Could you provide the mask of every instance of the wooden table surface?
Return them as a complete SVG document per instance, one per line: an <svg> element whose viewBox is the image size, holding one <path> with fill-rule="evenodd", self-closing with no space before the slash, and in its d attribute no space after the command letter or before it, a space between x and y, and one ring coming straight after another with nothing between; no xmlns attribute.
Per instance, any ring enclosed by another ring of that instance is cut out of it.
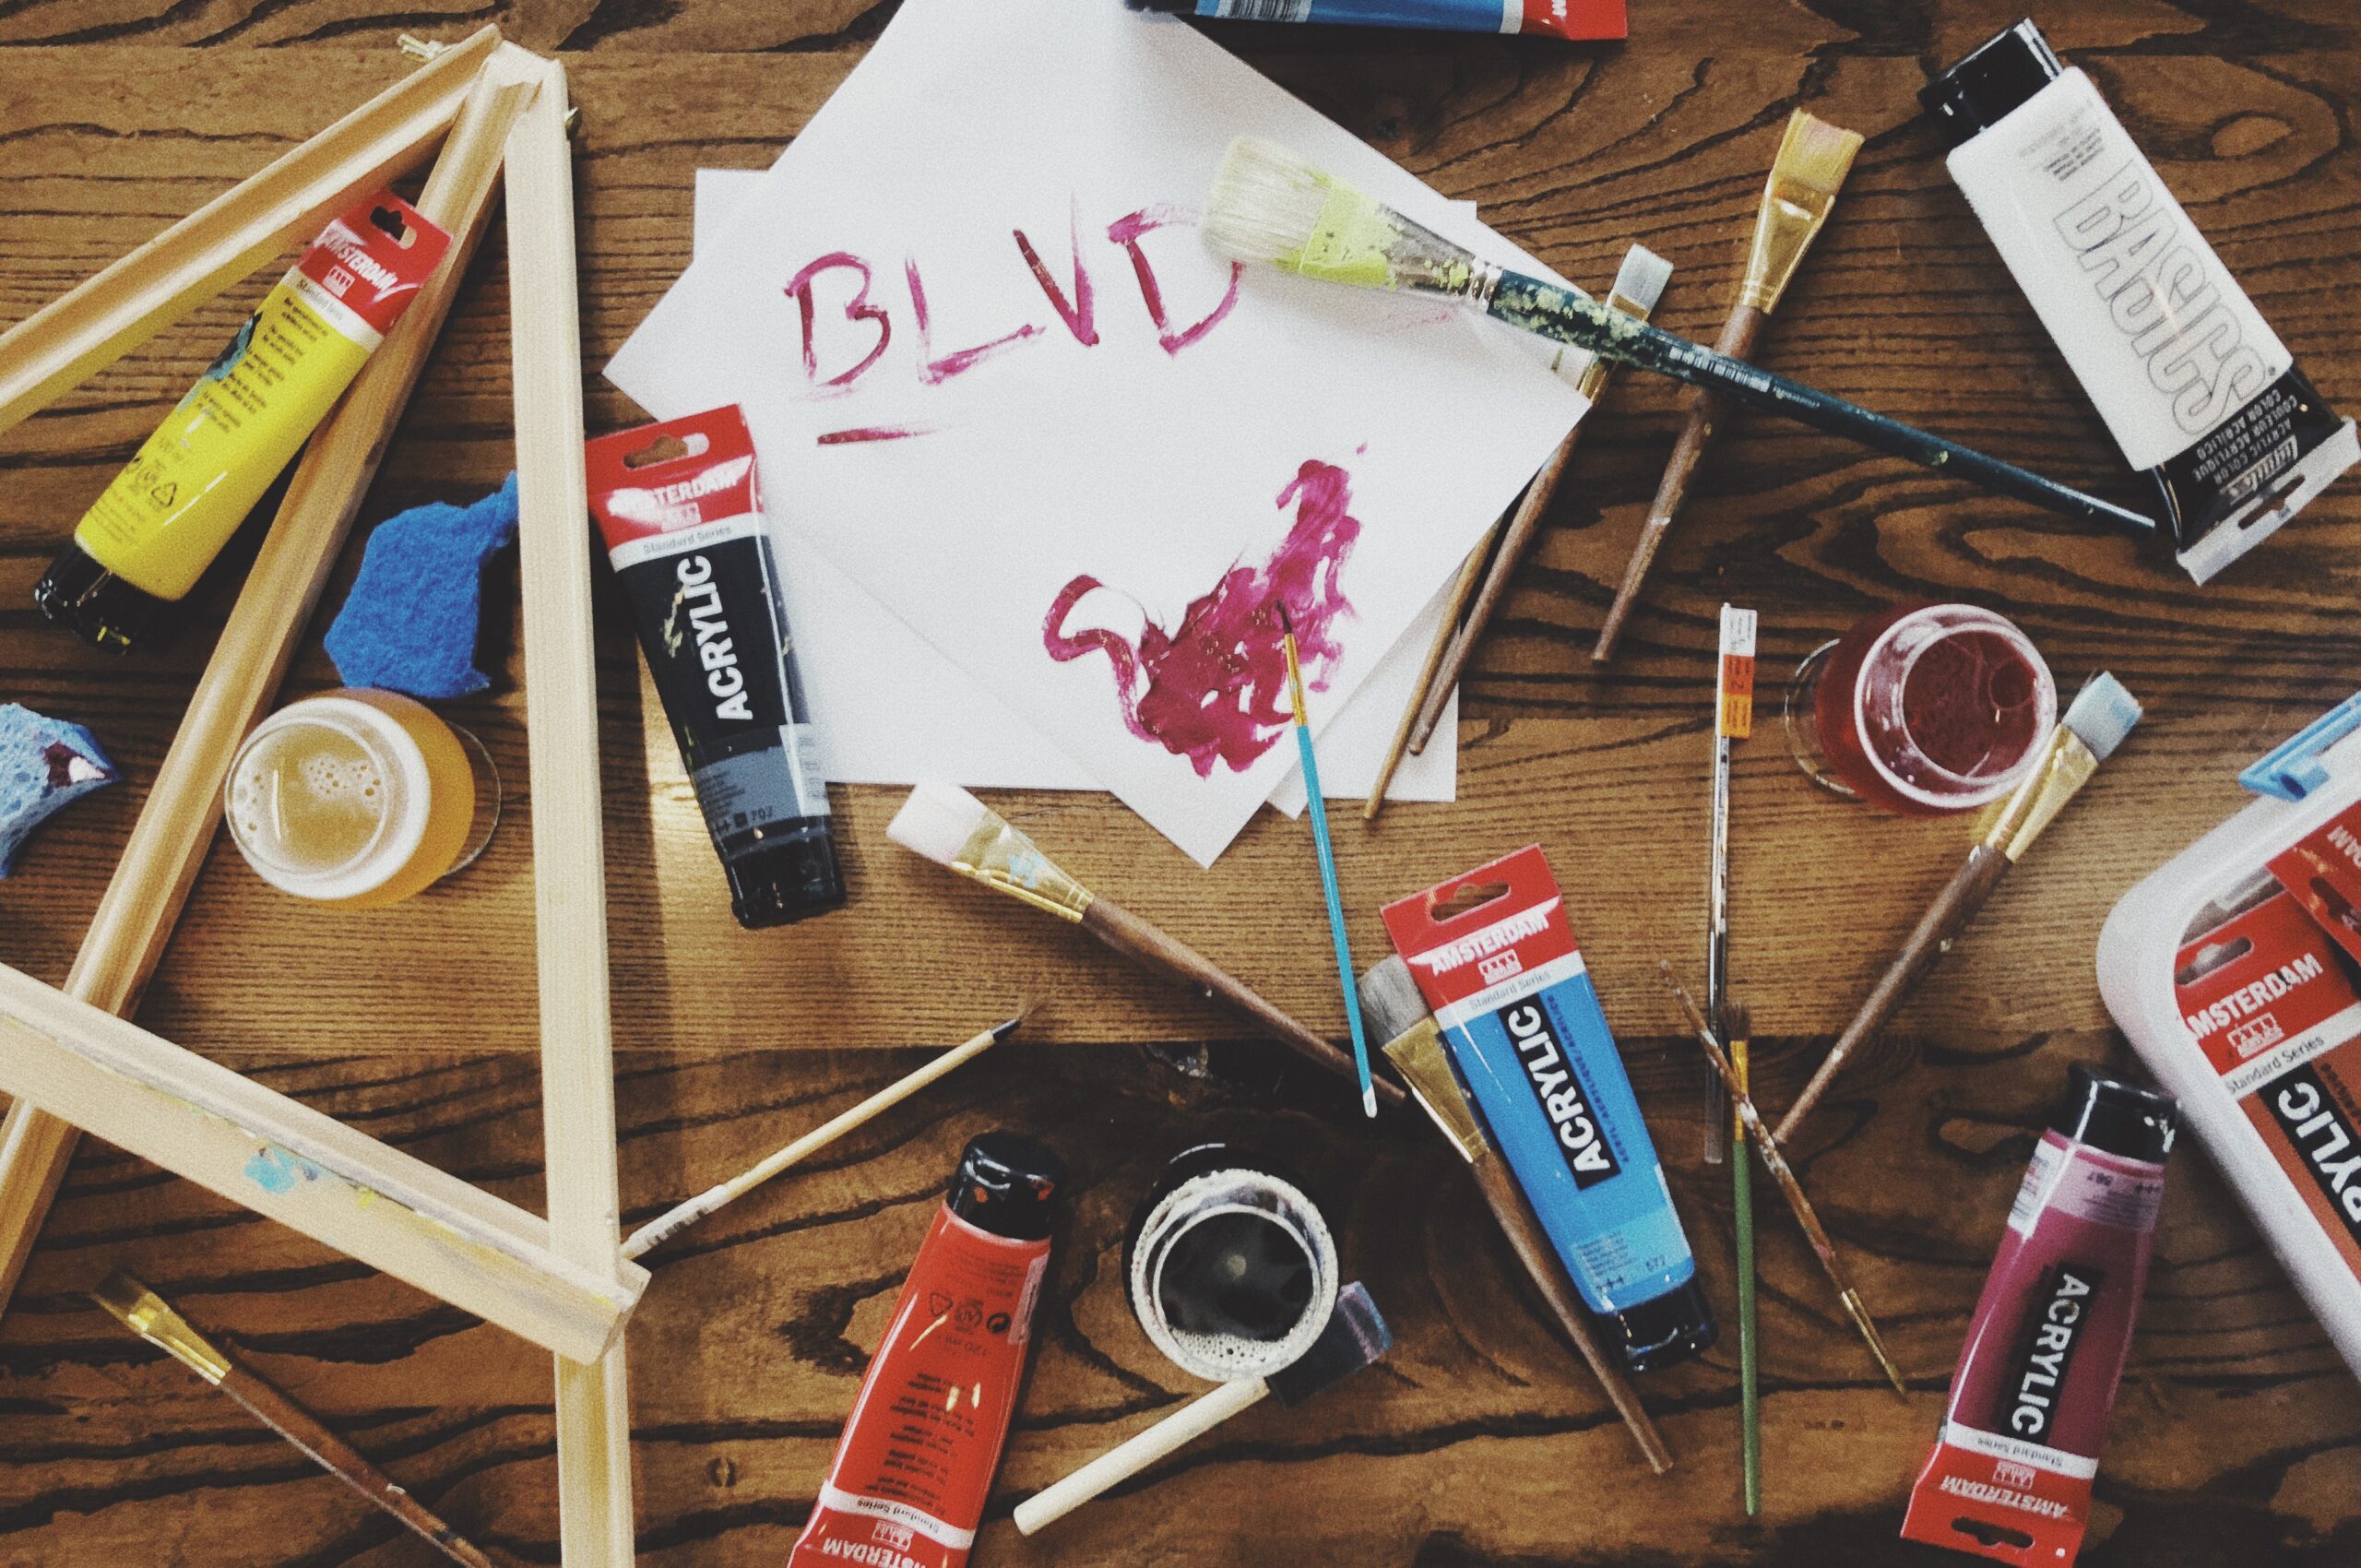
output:
<svg viewBox="0 0 2361 1568"><path fill-rule="evenodd" d="M2126 1062L2091 980L2098 923L2130 883L2239 804L2234 769L2356 685L2361 485L2349 481L2218 585L2200 592L2153 554L1787 425L1741 419L1712 459L1610 674L1586 654L1678 422L1673 389L1628 376L1610 394L1467 689L1460 802L1339 819L1338 855L1360 951L1380 952L1379 903L1536 837L1549 849L1718 1303L1732 1300L1726 1175L1700 1162L1701 1076L1650 976L1656 954L1700 966L1714 608L1728 596L1762 611L1765 721L1737 764L1733 975L1755 1010L1765 1103L1785 1103L1964 845L1959 824L1893 821L1814 791L1785 754L1774 673L1866 612L1905 597L1964 598L2005 608L2069 682L2112 668L2151 715L1811 1127L1798 1162L1911 1382L1906 1404L1877 1379L1784 1214L1764 1223L1766 1518L1748 1526L1737 1503L1735 1341L1643 1385L1682 1463L1655 1480L1536 1303L1443 1146L1412 1118L1370 1130L1339 1095L1059 928L896 850L883 835L898 790L838 790L855 905L814 925L750 935L730 923L704 831L616 600L603 584L599 636L624 1203L635 1220L744 1163L1027 998L1026 1035L664 1252L632 1333L641 1550L656 1565L777 1564L805 1516L865 1360L960 1144L995 1125L1048 1135L1076 1176L1026 1393L978 1550L980 1563L1824 1564L1936 1561L1893 1537L2028 1146L2072 1061ZM2023 0L1655 0L1625 46L1231 25L1218 38L1576 279L1602 285L1635 239L1678 265L1660 321L1710 338L1737 284L1756 194L1796 104L1869 135L1841 207L1761 350L1770 364L2125 502L2146 501L1949 180L1913 100L1926 75L2016 18ZM94 1144L81 1152L0 1339L0 1564L388 1564L440 1561L177 1367L125 1336L80 1293L118 1264L153 1281L478 1540L521 1562L556 1562L550 1365L517 1341L137 1161ZM15 0L0 21L0 321L13 321L391 80L402 30L453 36L484 19L567 58L578 103L584 338L595 429L635 415L594 373L687 262L693 170L765 165L862 57L895 0L553 0L373 9L368 0ZM511 567L492 573L493 691L454 710L487 738L510 782L509 818L482 864L395 911L326 915L268 892L218 844L140 1016L148 1025L529 1206L541 1203L526 766ZM2361 1562L2361 1404L2353 1381L2199 1152L2178 1158L2085 1562L2105 1568ZM2352 300L2361 286L2361 29L2349 0L2062 0L2040 17L2056 46L2091 72L2321 388L2361 407ZM1123 1222L1166 1156L1212 1135L1283 1148L1303 1170L1399 1336L1383 1367L1296 1413L1262 1408L1032 1542L1006 1522L1014 1502L1199 1391L1145 1343L1114 1277ZM37 623L28 591L73 522L266 286L266 272L0 441L0 696L91 723L131 779L52 821L0 891L0 961L61 979L236 583L217 572L170 647L112 660ZM1302 828L1266 814L1205 874L1103 795L1000 799L1060 860L1326 1028L1342 1023ZM365 516L481 493L511 466L504 260L496 239L478 264ZM293 684L335 683L314 636Z"/></svg>

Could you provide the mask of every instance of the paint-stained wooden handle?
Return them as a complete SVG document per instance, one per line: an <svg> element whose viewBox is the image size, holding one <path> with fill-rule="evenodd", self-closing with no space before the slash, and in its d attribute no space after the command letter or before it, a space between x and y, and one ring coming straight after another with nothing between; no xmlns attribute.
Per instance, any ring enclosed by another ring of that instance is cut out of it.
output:
<svg viewBox="0 0 2361 1568"><path fill-rule="evenodd" d="M1215 965L1211 960L1102 895L1093 897L1080 923L1109 948L1175 977L1202 997L1221 1004L1252 1021L1271 1037L1323 1068L1358 1086L1358 1072L1351 1056ZM1388 1078L1373 1077L1372 1084L1382 1102L1398 1107L1404 1100L1404 1091Z"/></svg>
<svg viewBox="0 0 2361 1568"><path fill-rule="evenodd" d="M359 1493L467 1568L497 1568L492 1561L311 1414L268 1383L240 1367L232 1366L216 1385L267 1426Z"/></svg>
<svg viewBox="0 0 2361 1568"><path fill-rule="evenodd" d="M1661 477L1655 496L1591 656L1595 663L1610 659L1657 552L1683 503L1693 476L1729 405L1722 394L1702 387L1691 390L1688 418ZM1740 304L1726 320L1715 346L1717 351L1735 359L1749 359L1768 316L1752 305Z"/></svg>
<svg viewBox="0 0 2361 1568"><path fill-rule="evenodd" d="M1022 1533L1029 1536L1260 1401L1269 1392L1267 1383L1258 1378L1226 1384L1095 1459L1017 1506L1013 1518Z"/></svg>
<svg viewBox="0 0 2361 1568"><path fill-rule="evenodd" d="M1477 640L1505 596L1511 579L1540 531L1542 518L1560 481L1584 425L1577 423L1534 478L1509 520L1463 627L1459 630L1429 685L1406 749L1413 754L1422 754L1473 654Z"/></svg>
<svg viewBox="0 0 2361 1568"><path fill-rule="evenodd" d="M1470 1171L1508 1241L1560 1327L1596 1378L1655 1474L1663 1475L1672 1467L1673 1456L1642 1403L1625 1368L1598 1341L1586 1313L1562 1274L1554 1251L1519 1190L1504 1160L1494 1152L1470 1163Z"/></svg>
<svg viewBox="0 0 2361 1568"><path fill-rule="evenodd" d="M1980 843L1930 906L1821 1065L1778 1124L1774 1134L1782 1143L1791 1139L1802 1121L1824 1093L1853 1052L1880 1031L1927 971L1946 953L1979 910L2011 862L2003 852Z"/></svg>

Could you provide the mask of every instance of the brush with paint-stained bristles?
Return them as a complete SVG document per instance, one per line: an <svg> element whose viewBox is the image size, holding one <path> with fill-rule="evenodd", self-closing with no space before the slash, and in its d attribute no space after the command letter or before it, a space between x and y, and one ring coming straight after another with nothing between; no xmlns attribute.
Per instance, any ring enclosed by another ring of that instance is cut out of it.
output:
<svg viewBox="0 0 2361 1568"><path fill-rule="evenodd" d="M1792 113L1760 203L1742 290L1715 345L1715 352L1742 362L1751 354L1764 327L1830 213L1863 139L1859 135L1828 124L1799 109ZM1598 663L1610 658L1653 562L1679 509L1701 460L1727 408L1721 393L1701 387L1693 396L1691 409L1591 656Z"/></svg>
<svg viewBox="0 0 2361 1568"><path fill-rule="evenodd" d="M1452 691L1458 685L1477 640L1505 596L1511 579L1538 534L1542 517L1560 482L1575 441L1595 412L1575 426L1530 484L1503 535L1465 623L1424 694L1406 746L1411 754L1421 754L1439 723ZM1608 308L1640 323L1648 321L1669 279L1672 264L1642 244L1628 249L1607 301ZM1594 352L1575 374L1576 384L1594 406L1603 393L1614 361Z"/></svg>
<svg viewBox="0 0 2361 1568"><path fill-rule="evenodd" d="M2105 520L2148 537L2157 532L2155 520L1635 320L1576 291L1506 268L1482 258L1269 141L1242 137L1232 143L1214 184L1201 232L1219 254L1333 282L1435 295L1462 303L1517 327L1594 351L1608 359L1728 394L1733 398L2075 518Z"/></svg>
<svg viewBox="0 0 2361 1568"><path fill-rule="evenodd" d="M634 1231L621 1245L623 1257L635 1260L688 1227L719 1210L1012 1036L1023 1021L1022 1012L950 1049L781 1148L746 1170L668 1210Z"/></svg>
<svg viewBox="0 0 2361 1568"><path fill-rule="evenodd" d="M2111 673L2100 672L2087 683L2047 739L2033 766L1991 819L1989 826L1932 904L1775 1130L1782 1140L1790 1138L1855 1051L1884 1028L1916 985L1962 934L1999 883L2130 732L2143 715L2141 706Z"/></svg>
<svg viewBox="0 0 2361 1568"><path fill-rule="evenodd" d="M1109 948L1145 968L1177 980L1202 997L1223 1004L1304 1058L1338 1075L1360 1082L1353 1058L1192 948L1077 880L1050 860L1026 836L963 788L926 782L915 788L887 828L893 840L952 871L1083 928ZM1370 1086L1381 1103L1399 1107L1406 1097L1391 1080L1376 1079Z"/></svg>

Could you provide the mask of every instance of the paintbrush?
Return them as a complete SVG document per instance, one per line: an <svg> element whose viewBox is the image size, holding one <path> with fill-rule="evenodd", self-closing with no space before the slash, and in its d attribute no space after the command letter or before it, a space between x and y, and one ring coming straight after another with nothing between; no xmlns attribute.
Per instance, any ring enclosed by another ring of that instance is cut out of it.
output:
<svg viewBox="0 0 2361 1568"><path fill-rule="evenodd" d="M725 1206L925 1087L1012 1035L1024 1020L1023 1012L940 1054L919 1068L782 1147L744 1172L669 1209L633 1232L621 1245L626 1259L639 1258L681 1230Z"/></svg>
<svg viewBox="0 0 2361 1568"><path fill-rule="evenodd" d="M1352 1281L1340 1289L1329 1322L1302 1358L1268 1376L1227 1383L1096 1458L1014 1508L1014 1522L1028 1537L1269 1396L1290 1409L1380 1360L1393 1344L1391 1333L1363 1284Z"/></svg>
<svg viewBox="0 0 2361 1568"><path fill-rule="evenodd" d="M1177 979L1203 998L1222 1004L1306 1059L1340 1076L1360 1078L1353 1058L1181 942L1075 879L1052 861L1022 832L958 786L926 782L915 788L887 828L890 838L929 860L1083 928L1109 948L1140 965ZM1404 1092L1389 1080L1376 1079L1370 1084L1380 1102L1401 1105Z"/></svg>
<svg viewBox="0 0 2361 1568"><path fill-rule="evenodd" d="M1373 822L1381 812L1388 788L1404 757L1436 673L1454 642L1458 623L1472 597L1488 559L1510 518L1506 513L1491 526L1465 559L1449 594L1444 612L1379 769L1373 788L1364 803L1363 821Z"/></svg>
<svg viewBox="0 0 2361 1568"><path fill-rule="evenodd" d="M91 1293L92 1301L133 1332L183 1363L325 1469L455 1561L473 1568L496 1568L492 1561L281 1391L250 1371L232 1362L227 1354L195 1330L170 1304L125 1272L115 1271Z"/></svg>
<svg viewBox="0 0 2361 1568"><path fill-rule="evenodd" d="M2101 672L2088 681L2038 752L2035 764L1991 819L1990 826L1933 902L1777 1127L1780 1138L1790 1139L1852 1054L1883 1028L1916 985L1965 930L1998 884L2130 733L2142 716L2142 707L2110 673Z"/></svg>
<svg viewBox="0 0 2361 1568"><path fill-rule="evenodd" d="M1757 1287L1751 1170L1743 1119L1734 1111L1720 1124L1730 1138L1740 1366L1742 1480L1744 1506L1748 1517L1760 1516L1762 1496ZM1723 1020L1736 1093L1750 1093L1750 1011L1743 1002L1729 998L1724 1003Z"/></svg>
<svg viewBox="0 0 2361 1568"><path fill-rule="evenodd" d="M1825 221L1863 140L1860 135L1829 125L1798 109L1792 113L1759 206L1742 290L1716 340L1715 352L1742 362L1751 354L1769 318ZM1728 406L1719 392L1701 388L1693 396L1687 418L1591 656L1598 663L1610 658L1653 562L1681 505L1698 467Z"/></svg>
<svg viewBox="0 0 2361 1568"><path fill-rule="evenodd" d="M1307 707L1297 642L1290 619L1283 604L1278 610L1283 630L1283 648L1288 690L1307 796L1307 815L1311 825L1353 1052L1353 1058L1366 1117L1376 1118L1377 1103L1328 823Z"/></svg>
<svg viewBox="0 0 2361 1568"><path fill-rule="evenodd" d="M1907 1387L1857 1290L1851 1286L1835 1253L1833 1244L1781 1151L1779 1144L1737 1075L1714 1030L1667 963L1659 959L1660 974L1706 1054L1729 1090L1739 1121L1755 1144L1764 1166L1781 1190L1841 1301L1879 1365L1899 1396L1907 1396Z"/></svg>
<svg viewBox="0 0 2361 1568"><path fill-rule="evenodd" d="M1757 613L1724 603L1721 613L1715 697L1714 750L1712 783L1707 963L1707 1012L1717 1027L1726 1029L1726 1006L1728 972L1728 838L1732 742L1751 735ZM1723 1126L1731 1113L1718 1075L1708 1072L1704 1152L1707 1163L1719 1163L1723 1154Z"/></svg>
<svg viewBox="0 0 2361 1568"><path fill-rule="evenodd" d="M1214 184L1201 232L1218 254L1329 281L1435 295L1460 302L1515 327L1655 373L1728 393L1732 398L2075 518L2105 520L2148 537L2158 530L2154 520L1623 315L1575 290L1504 268L1477 255L1268 141L1242 137L1232 142Z"/></svg>
<svg viewBox="0 0 2361 1568"><path fill-rule="evenodd" d="M1509 1167L1492 1145L1453 1068L1441 1032L1405 960L1397 955L1380 961L1362 976L1358 985L1365 1012L1412 1094L1467 1164L1470 1173L1502 1232L1560 1326L1597 1379L1654 1473L1663 1475L1672 1467L1673 1457L1642 1402L1619 1357L1608 1354L1593 1332L1589 1317L1557 1261L1554 1249L1525 1199Z"/></svg>
<svg viewBox="0 0 2361 1568"><path fill-rule="evenodd" d="M1507 529L1464 628L1457 635L1442 667L1426 695L1409 741L1410 753L1421 754L1440 719L1451 691L1458 684L1478 638L1506 594L1510 580L1538 535L1542 517L1558 487L1577 438L1593 415L1587 415L1570 433L1530 485ZM1669 279L1671 264L1642 244L1628 249L1606 303L1608 309L1643 324L1648 320ZM1594 406L1602 395L1614 361L1593 353L1576 383Z"/></svg>

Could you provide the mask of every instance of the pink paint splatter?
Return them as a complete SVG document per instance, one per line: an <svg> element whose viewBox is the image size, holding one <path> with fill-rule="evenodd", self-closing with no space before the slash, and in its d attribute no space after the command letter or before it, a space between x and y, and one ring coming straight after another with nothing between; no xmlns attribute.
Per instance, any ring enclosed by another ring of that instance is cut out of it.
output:
<svg viewBox="0 0 2361 1568"><path fill-rule="evenodd" d="M1070 299L1051 277L1027 235L1020 229L1013 232L1014 240L1034 278L1072 335L1085 347L1096 346L1099 339L1096 326L1093 283L1084 263L1079 234L1079 200L1074 204L1070 224L1070 248L1073 258L1073 290Z"/></svg>
<svg viewBox="0 0 2361 1568"><path fill-rule="evenodd" d="M843 389L884 355L892 336L888 313L870 303L869 292L872 279L869 263L848 252L833 252L816 258L796 272L784 290L797 303L801 327L801 358L807 379L827 388ZM812 285L822 273L834 268L850 269L859 273L860 280L851 300L843 308L847 321L870 321L876 329L876 341L865 356L848 369L821 381L815 344L815 311Z"/></svg>
<svg viewBox="0 0 2361 1568"><path fill-rule="evenodd" d="M1076 576L1057 595L1043 624L1044 647L1053 660L1066 662L1097 651L1109 659L1126 725L1134 735L1189 759L1201 778L1210 775L1216 759L1237 773L1250 767L1290 725L1279 608L1293 624L1308 687L1323 691L1342 649L1329 634L1336 616L1352 612L1337 580L1362 527L1348 512L1350 477L1346 469L1314 459L1305 461L1275 504L1297 508L1295 521L1284 541L1263 567L1233 565L1210 592L1191 603L1174 633L1146 624L1133 642L1102 625L1065 630L1078 603L1105 586L1090 576Z"/></svg>
<svg viewBox="0 0 2361 1568"><path fill-rule="evenodd" d="M929 428L918 426L872 426L857 427L825 433L815 437L818 445L842 445L901 440L931 434Z"/></svg>
<svg viewBox="0 0 2361 1568"><path fill-rule="evenodd" d="M913 316L920 341L920 379L930 385L939 385L969 369L990 356L1036 336L1042 328L1031 322L999 338L939 357L932 357L930 313L919 266L914 259L906 262L906 278L911 300Z"/></svg>
<svg viewBox="0 0 2361 1568"><path fill-rule="evenodd" d="M1109 224L1108 238L1128 251L1145 308L1158 332L1159 343L1170 357L1202 339L1227 316L1236 304L1244 268L1241 263L1232 262L1227 291L1214 309L1191 326L1176 331L1170 327L1160 284L1141 242L1145 235L1160 228L1180 224L1195 225L1196 217L1174 208L1159 205L1131 213Z"/></svg>

